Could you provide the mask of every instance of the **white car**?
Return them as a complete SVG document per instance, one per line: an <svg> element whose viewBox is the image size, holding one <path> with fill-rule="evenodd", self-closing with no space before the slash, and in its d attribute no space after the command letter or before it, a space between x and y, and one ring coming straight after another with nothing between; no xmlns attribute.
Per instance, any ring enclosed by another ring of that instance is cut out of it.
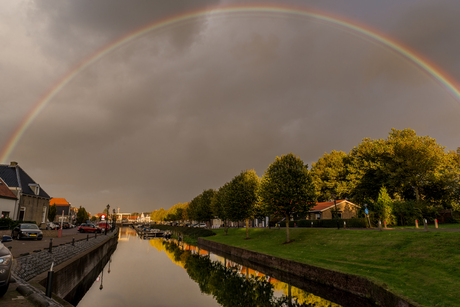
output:
<svg viewBox="0 0 460 307"><path fill-rule="evenodd" d="M60 228L60 226L52 222L48 222L47 225L47 229L50 230L55 230Z"/></svg>

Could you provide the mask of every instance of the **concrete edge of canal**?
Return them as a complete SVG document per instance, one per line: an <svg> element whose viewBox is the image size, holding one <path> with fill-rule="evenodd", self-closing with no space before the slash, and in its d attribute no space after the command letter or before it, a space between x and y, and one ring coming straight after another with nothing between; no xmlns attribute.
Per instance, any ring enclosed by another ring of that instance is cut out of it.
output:
<svg viewBox="0 0 460 307"><path fill-rule="evenodd" d="M268 268L278 270L313 282L344 291L363 298L371 299L380 306L385 307L418 307L418 304L400 296L383 287L376 284L368 279L360 276L339 272L318 267L261 253L227 245L202 238L198 238L198 246L206 250L217 251L246 260L253 265L261 265Z"/></svg>
<svg viewBox="0 0 460 307"><path fill-rule="evenodd" d="M73 306L77 304L92 285L116 249L118 242L118 231L97 245L62 263L54 267L52 295L53 299L61 306ZM26 283L18 287L18 292L23 292L23 290L29 293L28 299L36 306L50 306L49 302L49 298L45 295L48 276L48 272L44 272L31 279Z"/></svg>

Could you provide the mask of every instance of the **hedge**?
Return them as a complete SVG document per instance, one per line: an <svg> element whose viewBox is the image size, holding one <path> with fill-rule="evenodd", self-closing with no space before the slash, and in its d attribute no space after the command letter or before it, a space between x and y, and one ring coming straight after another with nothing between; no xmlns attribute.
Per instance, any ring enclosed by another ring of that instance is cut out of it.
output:
<svg viewBox="0 0 460 307"><path fill-rule="evenodd" d="M160 225L156 224L150 227L162 230L169 230L173 232L174 233L180 233L184 236L187 236L191 238L196 239L199 237L207 237L211 236L216 235L216 233L208 229L204 228L182 227L165 225Z"/></svg>
<svg viewBox="0 0 460 307"><path fill-rule="evenodd" d="M311 220L301 219L303 220L291 221L289 223L289 227L316 227L333 228L337 228L337 219L329 219ZM346 222L346 228L368 228L368 221L364 218L353 218L351 219L338 219L340 228L344 228L344 222ZM279 223L281 227L286 227L286 223L287 222L283 221ZM270 227L276 227L275 223L270 222Z"/></svg>
<svg viewBox="0 0 460 307"><path fill-rule="evenodd" d="M0 218L0 230L11 230L17 226L18 224L29 223L36 224L36 222L34 221L15 221L10 218Z"/></svg>

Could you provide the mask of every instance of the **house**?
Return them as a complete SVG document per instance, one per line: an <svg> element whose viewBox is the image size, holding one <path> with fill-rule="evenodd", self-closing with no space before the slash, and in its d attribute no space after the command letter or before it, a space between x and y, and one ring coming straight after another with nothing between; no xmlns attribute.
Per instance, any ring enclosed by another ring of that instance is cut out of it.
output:
<svg viewBox="0 0 460 307"><path fill-rule="evenodd" d="M357 216L360 206L357 205L347 200L338 200L334 201L322 202L318 203L308 211L307 219L313 220L318 219L330 219L335 218L335 211L337 207L338 217L344 219L349 219Z"/></svg>
<svg viewBox="0 0 460 307"><path fill-rule="evenodd" d="M36 182L19 166L17 162L12 162L8 165L0 164L0 177L17 198L17 205L9 215L13 220L26 221L34 221L39 225L46 222L51 197L42 189L40 185Z"/></svg>
<svg viewBox="0 0 460 307"><path fill-rule="evenodd" d="M150 213L145 213L144 215L143 211L138 219L138 222L141 223L150 223L150 219L151 217Z"/></svg>
<svg viewBox="0 0 460 307"><path fill-rule="evenodd" d="M0 206L1 218L13 218L14 213L17 212L18 199L15 194L11 191L4 181L0 178Z"/></svg>
<svg viewBox="0 0 460 307"><path fill-rule="evenodd" d="M55 221L60 222L63 218L63 222L70 222L70 216L71 212L70 207L71 209L71 203L67 202L65 198L52 198L50 201L50 206L56 205L56 216L53 222ZM61 217L65 216L64 217L64 218Z"/></svg>

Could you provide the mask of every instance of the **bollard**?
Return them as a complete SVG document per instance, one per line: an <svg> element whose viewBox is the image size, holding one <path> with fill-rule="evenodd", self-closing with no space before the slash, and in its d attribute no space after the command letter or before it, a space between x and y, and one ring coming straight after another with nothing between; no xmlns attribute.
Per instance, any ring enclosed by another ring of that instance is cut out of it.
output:
<svg viewBox="0 0 460 307"><path fill-rule="evenodd" d="M344 221L344 230L346 227L346 221Z"/></svg>
<svg viewBox="0 0 460 307"><path fill-rule="evenodd" d="M311 227L313 227L313 222L311 222Z"/></svg>
<svg viewBox="0 0 460 307"><path fill-rule="evenodd" d="M435 227L437 230L438 226L438 222L436 218L435 220Z"/></svg>
<svg viewBox="0 0 460 307"><path fill-rule="evenodd" d="M425 231L428 231L427 222L426 218L425 220L424 218L424 225Z"/></svg>
<svg viewBox="0 0 460 307"><path fill-rule="evenodd" d="M54 262L52 262L50 270L48 273L48 277L46 291L46 296L50 298L52 297L52 293L53 279L54 272L53 271Z"/></svg>
<svg viewBox="0 0 460 307"><path fill-rule="evenodd" d="M87 236L87 241L89 241L89 233Z"/></svg>
<svg viewBox="0 0 460 307"><path fill-rule="evenodd" d="M49 249L49 253L52 253L52 240L54 239L50 238Z"/></svg>
<svg viewBox="0 0 460 307"><path fill-rule="evenodd" d="M379 231L382 231L382 224L380 220L378 223Z"/></svg>
<svg viewBox="0 0 460 307"><path fill-rule="evenodd" d="M388 222L384 221L384 226L385 230L387 227L387 223Z"/></svg>
<svg viewBox="0 0 460 307"><path fill-rule="evenodd" d="M73 238L72 242L72 246L75 246L75 238Z"/></svg>
<svg viewBox="0 0 460 307"><path fill-rule="evenodd" d="M415 223L417 230L419 227L418 220L416 220Z"/></svg>

